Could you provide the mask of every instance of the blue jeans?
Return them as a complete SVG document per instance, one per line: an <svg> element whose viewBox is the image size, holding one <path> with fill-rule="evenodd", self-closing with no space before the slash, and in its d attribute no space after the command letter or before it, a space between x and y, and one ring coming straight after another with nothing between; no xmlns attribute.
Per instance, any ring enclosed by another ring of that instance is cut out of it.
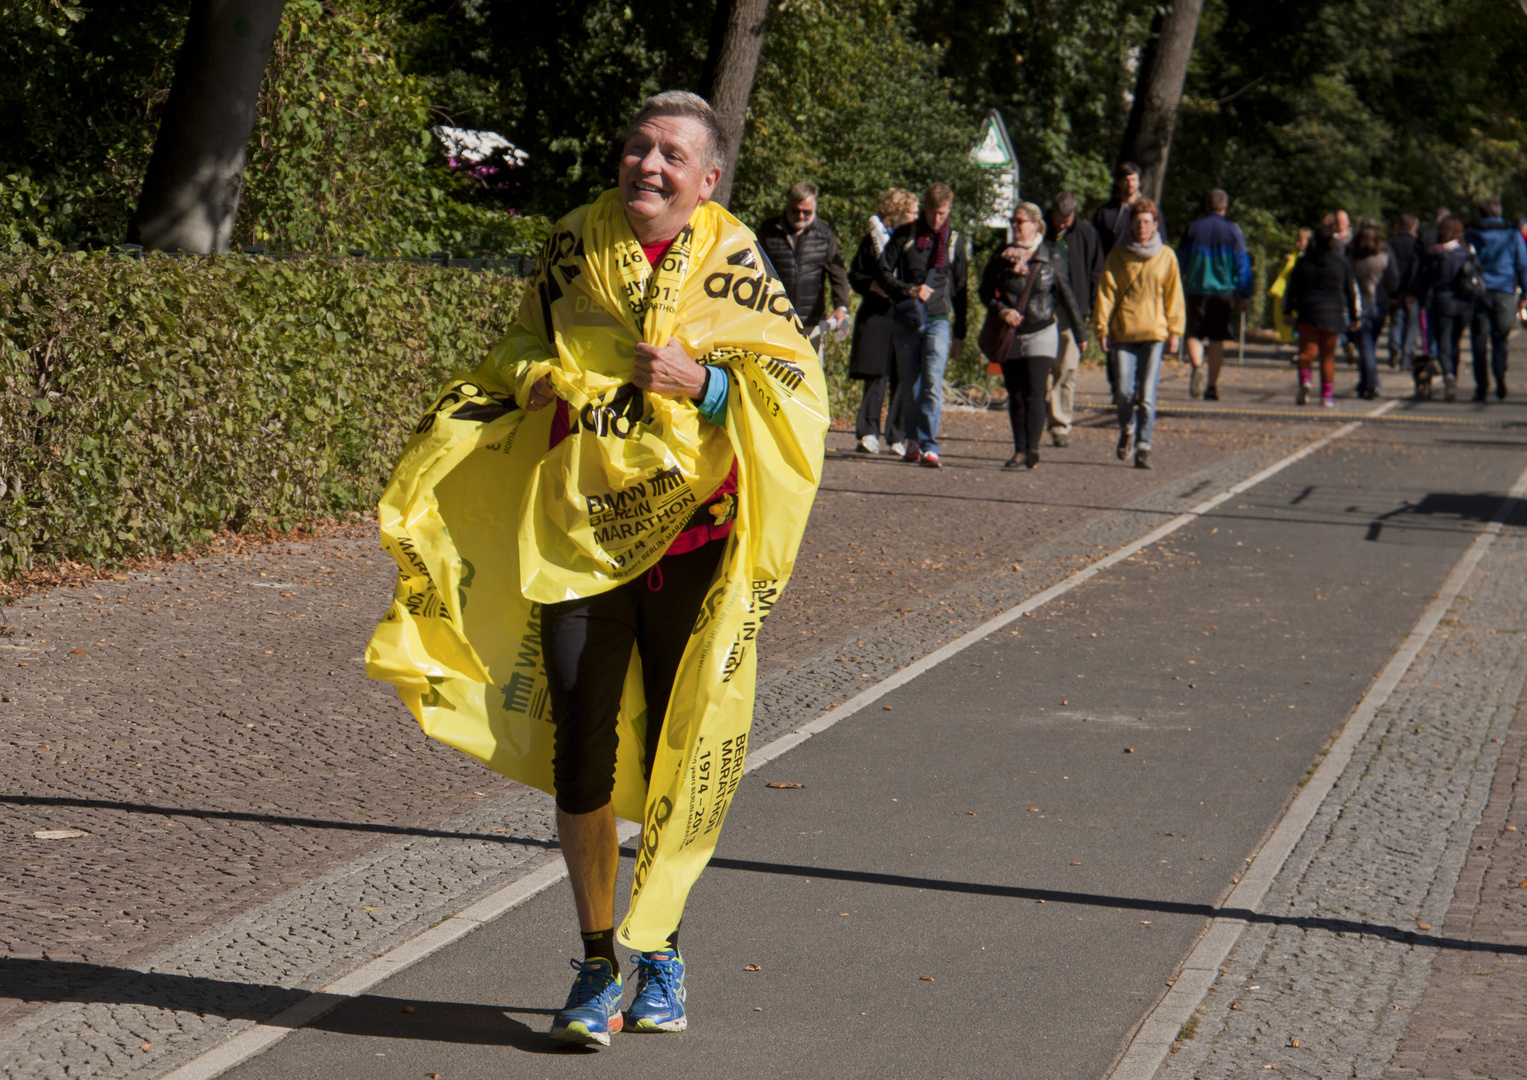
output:
<svg viewBox="0 0 1527 1080"><path fill-rule="evenodd" d="M1402 300L1392 309L1389 327L1389 345L1391 357L1391 365L1409 369L1410 359L1415 353L1420 321L1420 305L1415 303L1407 303Z"/></svg>
<svg viewBox="0 0 1527 1080"><path fill-rule="evenodd" d="M1357 344L1359 355L1359 378L1358 389L1360 394L1370 391L1376 393L1379 388L1377 372L1377 344L1386 314L1386 308L1380 303L1371 310L1365 311L1361 319L1357 336Z"/></svg>
<svg viewBox="0 0 1527 1080"><path fill-rule="evenodd" d="M897 327L893 340L902 397L904 431L907 438L916 441L924 452L938 452L937 438L943 402L943 384L950 346L952 327L949 318L932 318L919 330L911 331Z"/></svg>
<svg viewBox="0 0 1527 1080"><path fill-rule="evenodd" d="M1516 298L1513 292L1491 290L1475 304L1471 329L1471 346L1474 376L1477 392L1481 397L1490 387L1490 374L1494 374L1497 386L1502 385L1507 369L1508 338L1516 318Z"/></svg>
<svg viewBox="0 0 1527 1080"><path fill-rule="evenodd" d="M1154 426L1160 369L1165 342L1116 342L1113 349L1118 379L1118 420L1121 430L1127 431L1134 426L1136 447L1150 451Z"/></svg>
<svg viewBox="0 0 1527 1080"><path fill-rule="evenodd" d="M1462 335L1472 318L1472 304L1461 302L1451 298L1443 298L1432 303L1427 312L1428 329L1438 362L1446 379L1456 379Z"/></svg>

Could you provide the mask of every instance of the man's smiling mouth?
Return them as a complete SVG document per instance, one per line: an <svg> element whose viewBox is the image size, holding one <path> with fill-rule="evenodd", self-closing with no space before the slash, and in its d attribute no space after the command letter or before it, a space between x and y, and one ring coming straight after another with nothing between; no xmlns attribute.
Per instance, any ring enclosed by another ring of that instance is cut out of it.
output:
<svg viewBox="0 0 1527 1080"><path fill-rule="evenodd" d="M640 181L636 181L633 186L638 191L643 191L661 195L666 194L662 188L655 185Z"/></svg>

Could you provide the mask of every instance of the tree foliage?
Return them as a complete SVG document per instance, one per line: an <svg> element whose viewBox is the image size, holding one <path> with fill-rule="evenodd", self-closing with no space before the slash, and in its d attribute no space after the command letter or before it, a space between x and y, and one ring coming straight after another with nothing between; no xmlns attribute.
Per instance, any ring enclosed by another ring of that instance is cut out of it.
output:
<svg viewBox="0 0 1527 1080"><path fill-rule="evenodd" d="M742 219L753 222L782 213L784 190L798 180L811 180L822 189L818 213L843 229L842 243L853 245L880 192L895 184L919 193L933 180L948 183L956 192L955 218L969 221L984 215L992 197L987 173L970 159L979 131L970 113L955 100L949 80L939 74L940 52L910 35L911 5L897 0L781 0L775 5L753 94L732 208Z"/></svg>

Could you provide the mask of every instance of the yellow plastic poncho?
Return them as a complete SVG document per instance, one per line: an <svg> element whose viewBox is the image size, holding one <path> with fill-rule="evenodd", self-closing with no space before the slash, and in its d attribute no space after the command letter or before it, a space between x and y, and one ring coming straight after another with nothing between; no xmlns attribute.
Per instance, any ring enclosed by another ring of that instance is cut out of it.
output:
<svg viewBox="0 0 1527 1080"><path fill-rule="evenodd" d="M1281 342L1293 342L1295 335L1294 327L1285 320L1282 302L1286 293L1288 281L1299 257L1298 253L1290 253L1286 258L1284 265L1274 281L1267 290L1267 295L1273 300L1272 313L1277 339Z"/></svg>
<svg viewBox="0 0 1527 1080"><path fill-rule="evenodd" d="M513 326L477 372L452 379L409 440L378 507L383 546L400 565L394 600L366 651L368 675L394 684L427 733L521 782L552 792L552 726L541 640L541 605L603 592L645 573L738 462L736 522L677 674L649 786L643 779L645 709L638 656L608 658L628 668L620 715L614 811L644 825L629 910L618 937L637 950L659 949L679 921L687 894L713 852L725 814L742 774L754 699L756 634L789 577L820 476L829 413L822 369L778 280L769 275L752 232L715 204L702 203L654 271L628 224L617 191L563 218L544 246ZM693 402L640 391L631 383L635 342L666 344L673 337L704 364L725 366L731 383L725 428L702 421ZM528 414L514 406L543 375L568 404L573 431L548 451L553 407Z"/></svg>

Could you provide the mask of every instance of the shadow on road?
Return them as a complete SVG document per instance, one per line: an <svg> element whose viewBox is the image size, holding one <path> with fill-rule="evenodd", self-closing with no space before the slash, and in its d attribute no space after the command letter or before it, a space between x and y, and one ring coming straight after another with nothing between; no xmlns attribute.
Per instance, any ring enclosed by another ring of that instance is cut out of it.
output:
<svg viewBox="0 0 1527 1080"><path fill-rule="evenodd" d="M1461 523L1468 522L1487 524L1495 520L1509 497L1492 494L1433 493L1423 497L1419 503L1412 504L1407 500L1405 505L1377 516L1369 525L1365 540L1377 541L1386 525L1392 523L1405 527L1408 519L1444 520ZM1521 515L1511 515L1519 519Z"/></svg>
<svg viewBox="0 0 1527 1080"><path fill-rule="evenodd" d="M146 972L79 962L29 958L0 959L0 998L36 1003L64 1002L143 1005L163 1009L266 1022L311 992L303 989L217 979L170 972ZM1527 957L1527 945L1472 941L1349 919L1282 916L1208 904L934 878L717 857L709 862L712 869L822 879L1018 900L1273 924L1340 935L1362 935L1419 947ZM530 1052L564 1051L564 1047L512 1018L510 1014L551 1016L556 1010L463 1003L431 1003L364 995L354 999L335 996L335 1005L345 1007L305 1025L330 1031L398 1038L516 1046ZM622 856L634 858L634 848L621 848Z"/></svg>

